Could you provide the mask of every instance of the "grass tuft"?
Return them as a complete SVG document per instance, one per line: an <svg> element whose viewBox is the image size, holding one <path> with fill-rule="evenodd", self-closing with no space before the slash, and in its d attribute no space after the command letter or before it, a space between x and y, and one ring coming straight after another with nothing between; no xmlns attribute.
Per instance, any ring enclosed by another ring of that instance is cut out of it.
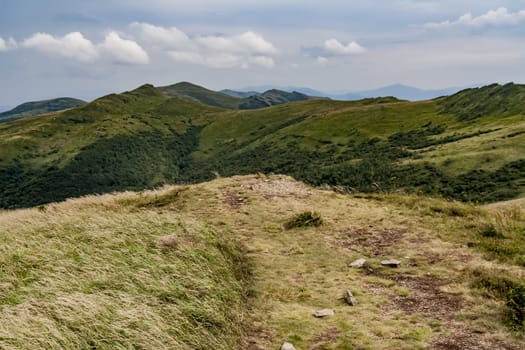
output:
<svg viewBox="0 0 525 350"><path fill-rule="evenodd" d="M294 228L313 227L318 227L323 224L323 220L320 214L314 211L304 211L306 212L299 213L290 218L284 225L284 229L289 230Z"/></svg>

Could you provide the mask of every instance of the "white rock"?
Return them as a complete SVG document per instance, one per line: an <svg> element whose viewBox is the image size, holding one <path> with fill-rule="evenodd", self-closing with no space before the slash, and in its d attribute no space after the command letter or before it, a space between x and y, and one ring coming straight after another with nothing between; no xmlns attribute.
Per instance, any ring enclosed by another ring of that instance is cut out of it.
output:
<svg viewBox="0 0 525 350"><path fill-rule="evenodd" d="M360 258L349 264L350 267L355 268L359 268L363 267L366 262L367 261L363 258Z"/></svg>
<svg viewBox="0 0 525 350"><path fill-rule="evenodd" d="M348 305L352 306L356 306L358 303L357 299L354 296L350 290L347 290L345 293L345 294L344 298Z"/></svg>
<svg viewBox="0 0 525 350"><path fill-rule="evenodd" d="M391 259L388 260L385 260L381 261L381 264L385 266L394 267L398 268L401 263L399 260Z"/></svg>
<svg viewBox="0 0 525 350"><path fill-rule="evenodd" d="M280 349L283 350L296 350L296 348L290 343L286 342L284 343L283 343Z"/></svg>
<svg viewBox="0 0 525 350"><path fill-rule="evenodd" d="M334 315L334 311L331 309L321 309L323 310L319 310L314 313L313 316L319 318L325 317L332 316Z"/></svg>

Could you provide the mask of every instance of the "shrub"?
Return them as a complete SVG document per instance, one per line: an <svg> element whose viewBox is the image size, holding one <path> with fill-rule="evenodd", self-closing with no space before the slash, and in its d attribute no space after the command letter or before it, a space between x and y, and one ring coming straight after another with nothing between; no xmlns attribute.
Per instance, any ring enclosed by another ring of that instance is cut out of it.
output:
<svg viewBox="0 0 525 350"><path fill-rule="evenodd" d="M487 224L480 229L480 234L482 237L491 238L505 238L504 234L499 231L493 224Z"/></svg>
<svg viewBox="0 0 525 350"><path fill-rule="evenodd" d="M314 226L315 227L322 225L323 221L320 214L316 212L312 211L304 211L306 212L299 213L295 215L291 218L284 224L284 228L288 230L293 228L308 227Z"/></svg>
<svg viewBox="0 0 525 350"><path fill-rule="evenodd" d="M509 309L510 314L509 319L512 327L519 330L523 329L525 325L525 287L523 285L512 289L507 293L506 298L506 304Z"/></svg>

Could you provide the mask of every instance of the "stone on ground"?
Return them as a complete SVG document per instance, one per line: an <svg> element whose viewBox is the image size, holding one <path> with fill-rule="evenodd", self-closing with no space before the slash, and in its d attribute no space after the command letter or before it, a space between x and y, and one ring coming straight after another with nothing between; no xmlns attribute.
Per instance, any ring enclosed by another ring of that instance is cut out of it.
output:
<svg viewBox="0 0 525 350"><path fill-rule="evenodd" d="M350 290L347 290L345 293L345 294L344 298L348 305L352 306L356 306L358 303L357 299L354 296Z"/></svg>
<svg viewBox="0 0 525 350"><path fill-rule="evenodd" d="M397 268L402 263L398 260L392 259L388 259L390 260L385 260L381 261L381 264L385 266L393 267Z"/></svg>
<svg viewBox="0 0 525 350"><path fill-rule="evenodd" d="M284 343L283 343L280 349L283 350L296 350L296 349L293 344L286 342Z"/></svg>
<svg viewBox="0 0 525 350"><path fill-rule="evenodd" d="M359 268L363 267L366 262L367 261L363 258L360 258L349 264L350 267L355 268Z"/></svg>
<svg viewBox="0 0 525 350"><path fill-rule="evenodd" d="M325 317L332 316L334 315L334 311L331 309L321 309L323 310L319 310L314 313L313 314L314 317L321 318Z"/></svg>

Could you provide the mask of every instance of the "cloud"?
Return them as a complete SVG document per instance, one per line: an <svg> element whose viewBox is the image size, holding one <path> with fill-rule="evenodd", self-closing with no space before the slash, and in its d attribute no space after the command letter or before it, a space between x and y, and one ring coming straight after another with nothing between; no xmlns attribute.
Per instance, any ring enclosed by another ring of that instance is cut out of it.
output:
<svg viewBox="0 0 525 350"><path fill-rule="evenodd" d="M9 38L7 41L0 37L0 52L3 52L11 50L16 48L17 47L17 43L16 42L13 38Z"/></svg>
<svg viewBox="0 0 525 350"><path fill-rule="evenodd" d="M83 62L93 62L98 59L99 55L95 46L92 42L87 39L79 32L73 32L61 37L55 37L46 33L37 33L22 42L23 47L34 49L51 55L58 55L67 58L77 60Z"/></svg>
<svg viewBox="0 0 525 350"><path fill-rule="evenodd" d="M166 28L144 23L135 22L130 25L132 29L139 32L141 39L151 44L165 48L181 48L191 46L190 39L187 34L175 27Z"/></svg>
<svg viewBox="0 0 525 350"><path fill-rule="evenodd" d="M328 62L329 61L328 58L322 56L318 56L317 58L317 62L321 65L326 65Z"/></svg>
<svg viewBox="0 0 525 350"><path fill-rule="evenodd" d="M26 39L22 43L23 47L36 50L54 56L58 56L86 63L91 63L105 58L111 60L116 63L135 64L144 64L149 63L149 55L135 42L130 40L122 39L117 33L113 32L106 35L104 42L98 45L93 44L90 40L85 38L80 32L71 32L62 37L56 37L46 33L37 33Z"/></svg>
<svg viewBox="0 0 525 350"><path fill-rule="evenodd" d="M272 43L268 42L261 36L253 32L246 32L242 34L228 37L229 36L205 36L196 38L196 42L205 48L211 51L239 53L253 55L271 55L277 53L277 50Z"/></svg>
<svg viewBox="0 0 525 350"><path fill-rule="evenodd" d="M516 25L525 19L525 9L517 12L509 12L507 8L502 7L495 10L490 10L486 13L475 18L470 12L465 14L454 21L447 20L442 22L430 23L425 24L424 27L428 29L444 29L454 27L468 27L479 28L487 26L503 26Z"/></svg>
<svg viewBox="0 0 525 350"><path fill-rule="evenodd" d="M110 32L105 38L104 42L98 46L99 51L112 59L115 63L134 64L148 64L150 60L147 52L139 45L135 41L123 39L115 32Z"/></svg>
<svg viewBox="0 0 525 350"><path fill-rule="evenodd" d="M260 56L246 57L225 53L217 53L204 55L196 52L180 51L171 51L167 54L174 60L181 63L195 64L207 66L213 68L233 68L238 67L247 69L252 65L256 65L271 69L275 64L273 58L265 56Z"/></svg>
<svg viewBox="0 0 525 350"><path fill-rule="evenodd" d="M346 45L344 45L336 39L330 39L325 41L324 45L324 49L326 53L333 55L351 55L366 53L366 49L354 41L351 42Z"/></svg>
<svg viewBox="0 0 525 350"><path fill-rule="evenodd" d="M191 37L181 30L175 27L161 27L146 23L136 23L131 24L132 29L136 30L144 44L151 45L166 51L169 57L178 62L189 64L202 65L214 68L247 68L251 66L259 66L271 69L275 64L273 56L279 52L274 45L259 34L250 31L236 35L204 35Z"/></svg>

